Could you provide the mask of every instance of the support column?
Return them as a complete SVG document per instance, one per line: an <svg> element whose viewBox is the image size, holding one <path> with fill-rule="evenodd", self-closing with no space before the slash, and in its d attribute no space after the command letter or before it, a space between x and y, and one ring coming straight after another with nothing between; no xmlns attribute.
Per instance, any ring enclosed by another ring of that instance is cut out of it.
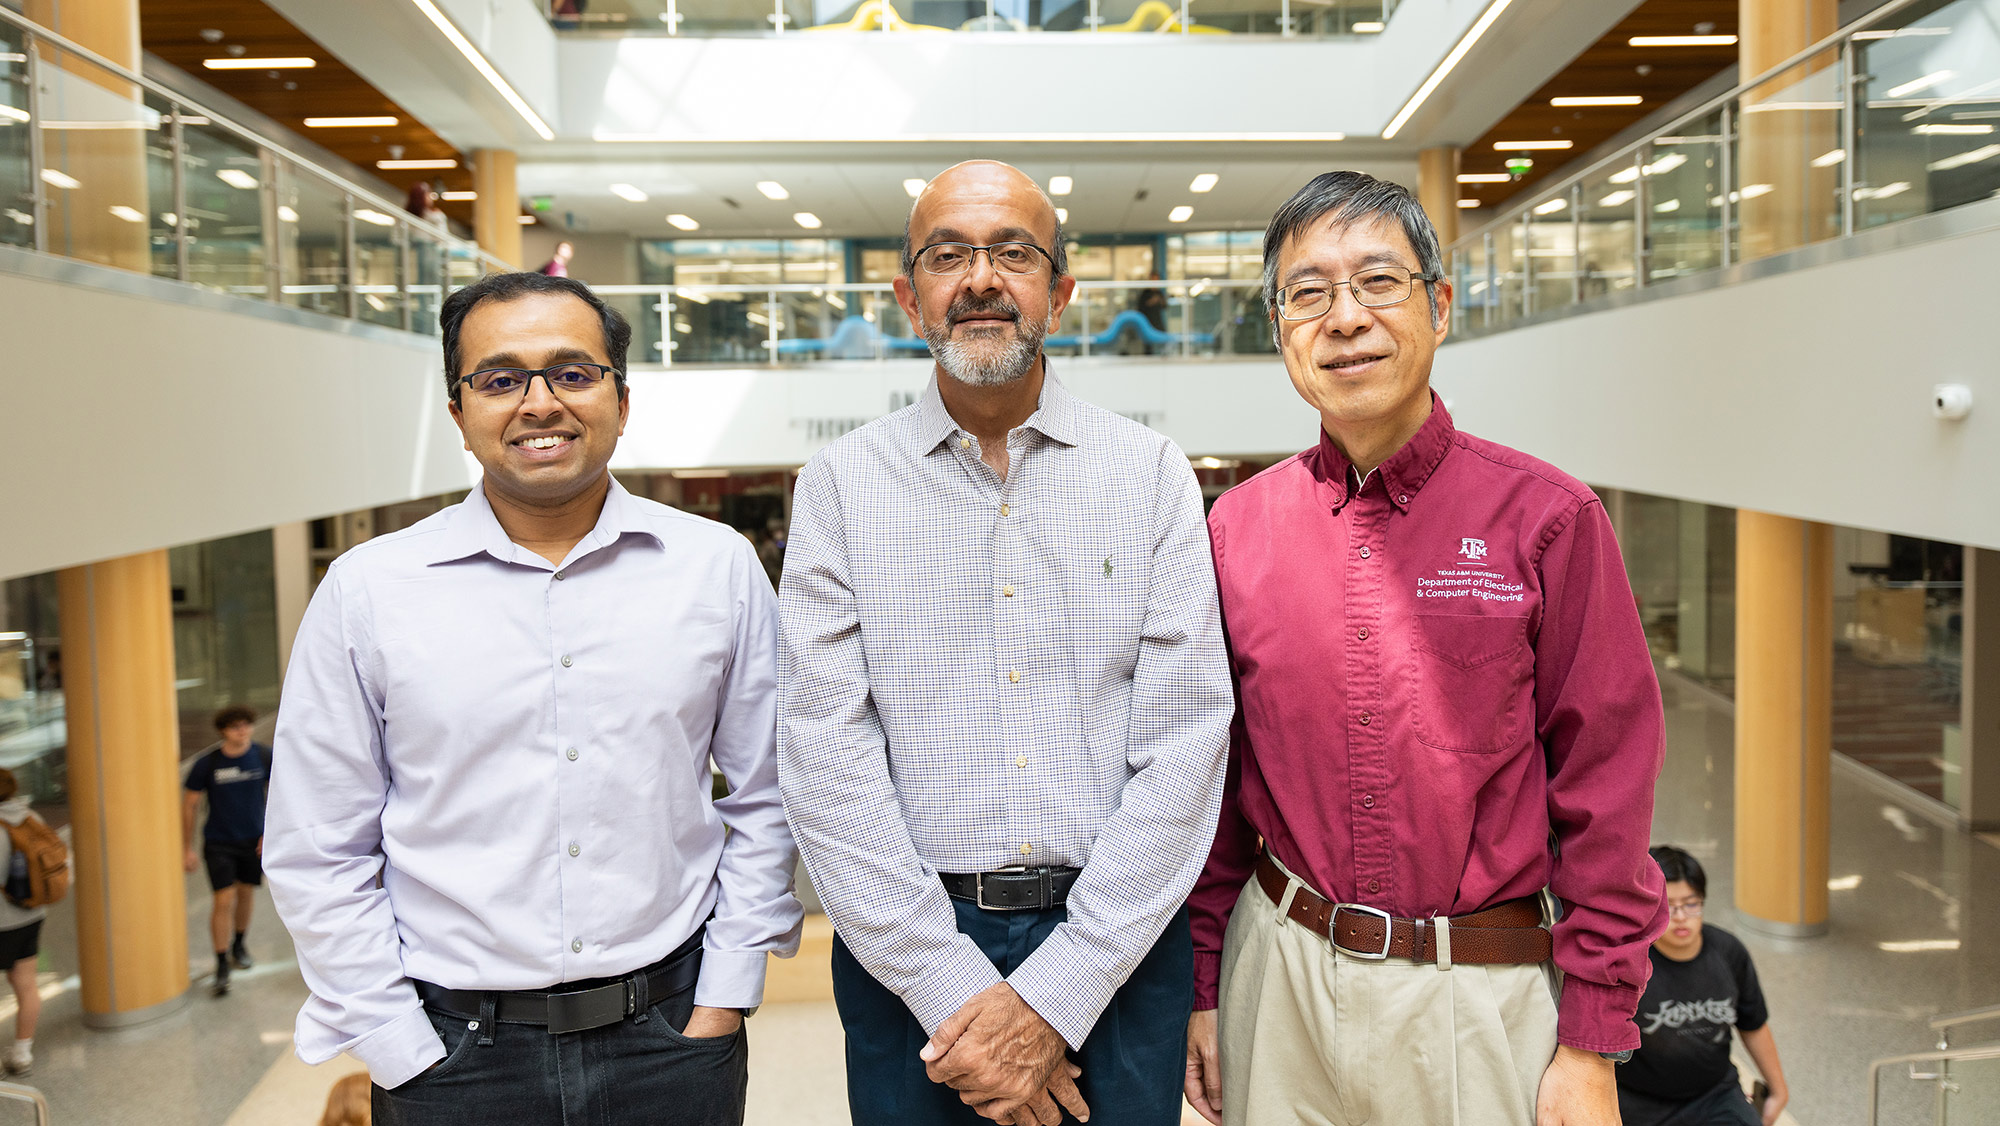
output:
<svg viewBox="0 0 2000 1126"><path fill-rule="evenodd" d="M186 908L181 839L175 670L167 552L161 550L63 570L58 581L68 736L67 762L82 1001L86 1026L108 1028L138 1023L171 1013L186 1004L189 979Z"/></svg>
<svg viewBox="0 0 2000 1126"><path fill-rule="evenodd" d="M1811 161L1839 145L1840 54L1832 50L1809 59L1746 97L1735 118L1739 137L1736 182L1723 188L1743 193L1737 200L1740 236L1736 260L1745 261L1837 236L1839 217L1837 193L1840 171L1837 164L1815 169ZM1764 73L1838 30L1838 0L1739 0L1739 72L1745 81Z"/></svg>
<svg viewBox="0 0 2000 1126"><path fill-rule="evenodd" d="M1454 146L1442 146L1421 150L1419 154L1419 200L1437 231L1441 247L1449 247L1458 237L1458 178L1461 148Z"/></svg>
<svg viewBox="0 0 2000 1126"><path fill-rule="evenodd" d="M480 149L472 153L475 190L474 219L475 238L481 248L517 268L522 269L522 243L519 219L520 207L517 183L517 155L509 150Z"/></svg>
<svg viewBox="0 0 2000 1126"><path fill-rule="evenodd" d="M1832 529L1826 525L1739 509L1737 516L1735 791L1735 894L1745 924L1767 932L1792 936L1815 936L1827 930L1832 708Z"/></svg>
<svg viewBox="0 0 2000 1126"><path fill-rule="evenodd" d="M1959 817L1962 826L1983 831L2000 829L2000 551L1968 546L1964 547L1963 647L1960 732L1962 750Z"/></svg>
<svg viewBox="0 0 2000 1126"><path fill-rule="evenodd" d="M43 130L43 168L66 179L39 185L48 203L45 215L48 252L141 273L151 273L147 141L164 144L165 125L147 129L142 89L81 58L44 47L37 52L42 118L75 123L69 128ZM31 20L90 49L134 73L142 69L138 0L28 0L24 13Z"/></svg>
<svg viewBox="0 0 2000 1126"><path fill-rule="evenodd" d="M273 566L280 683L288 667L292 646L312 593L311 532L307 521L276 525L272 530Z"/></svg>

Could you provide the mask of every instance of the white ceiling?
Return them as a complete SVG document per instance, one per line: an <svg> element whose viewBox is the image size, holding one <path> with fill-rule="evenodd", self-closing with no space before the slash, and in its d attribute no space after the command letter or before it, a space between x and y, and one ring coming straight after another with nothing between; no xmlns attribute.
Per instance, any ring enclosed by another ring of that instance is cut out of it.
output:
<svg viewBox="0 0 2000 1126"><path fill-rule="evenodd" d="M523 197L550 196L553 205L543 218L551 226L580 231L652 237L886 237L900 235L912 201L902 184L905 179L928 178L953 162L977 154L962 152L928 158L849 160L700 161L646 160L521 163L518 186ZM1086 234L1135 233L1193 229L1263 229L1273 210L1314 175L1333 168L1356 167L1415 187L1415 164L1392 157L1370 161L1342 160L1342 145L1315 147L1313 155L1235 160L1182 154L1158 158L1069 160L1056 156L1019 156L1011 161L1046 186L1053 175L1069 175L1075 184L1071 193L1054 201L1068 212L1068 230ZM629 202L609 192L612 183L632 184L649 195L644 203ZM1190 181L1204 171L1220 175L1217 187L1203 195L1189 191ZM791 193L786 201L769 201L754 185L774 179ZM680 232L665 220L671 212L689 215L702 225L697 232ZM824 226L810 235L791 218L799 210L817 214ZM1186 224L1170 223L1168 211L1185 203L1195 210Z"/></svg>

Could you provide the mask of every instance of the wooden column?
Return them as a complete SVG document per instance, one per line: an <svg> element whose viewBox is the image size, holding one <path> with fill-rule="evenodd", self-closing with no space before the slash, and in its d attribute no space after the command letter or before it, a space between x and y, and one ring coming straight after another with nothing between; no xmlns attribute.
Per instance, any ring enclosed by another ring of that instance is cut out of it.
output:
<svg viewBox="0 0 2000 1126"><path fill-rule="evenodd" d="M1746 926L1795 937L1823 934L1827 929L1830 808L1832 657L1832 529L1826 525L1739 509L1737 521L1735 788L1735 894Z"/></svg>
<svg viewBox="0 0 2000 1126"><path fill-rule="evenodd" d="M506 150L480 149L472 153L475 189L474 220L475 238L480 247L518 269L523 268L516 153Z"/></svg>
<svg viewBox="0 0 2000 1126"><path fill-rule="evenodd" d="M2000 551L1966 546L1964 552L1963 646L1959 748L1961 773L1958 788L1960 825L1980 830L2000 829Z"/></svg>
<svg viewBox="0 0 2000 1126"><path fill-rule="evenodd" d="M1460 148L1452 145L1421 150L1419 154L1419 199L1437 232L1441 248L1448 248L1458 237L1458 189L1457 178L1460 168Z"/></svg>
<svg viewBox="0 0 2000 1126"><path fill-rule="evenodd" d="M84 1020L91 1027L119 1027L164 1016L186 1004L189 979L185 879L182 867L175 670L167 552L161 550L63 570L58 583L68 738L67 763L72 825L72 858Z"/></svg>
<svg viewBox="0 0 2000 1126"><path fill-rule="evenodd" d="M1740 235L1735 258L1746 261L1837 236L1839 165L1814 168L1811 162L1839 145L1839 51L1830 51L1814 56L1746 96L1736 115L1737 150L1735 183ZM1739 72L1745 82L1761 75L1838 30L1838 7L1835 0L1739 0Z"/></svg>

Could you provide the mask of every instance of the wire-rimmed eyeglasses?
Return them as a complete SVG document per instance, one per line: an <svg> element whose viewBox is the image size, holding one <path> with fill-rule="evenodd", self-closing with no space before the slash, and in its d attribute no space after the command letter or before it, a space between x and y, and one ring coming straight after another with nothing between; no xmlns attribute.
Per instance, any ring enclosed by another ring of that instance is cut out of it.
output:
<svg viewBox="0 0 2000 1126"><path fill-rule="evenodd" d="M1411 296L1416 281L1433 282L1441 279L1441 275L1415 272L1401 266L1383 265L1361 270L1344 281L1324 279L1306 279L1292 283L1277 290L1278 317L1285 320L1305 320L1323 315L1331 306L1341 286L1349 287L1359 305L1370 308L1380 308L1401 303Z"/></svg>
<svg viewBox="0 0 2000 1126"><path fill-rule="evenodd" d="M1683 903L1671 903L1667 905L1670 916L1677 915L1689 918L1700 918L1703 912L1704 903L1700 900L1693 900Z"/></svg>
<svg viewBox="0 0 2000 1126"><path fill-rule="evenodd" d="M584 362L568 362L539 369L493 368L479 370L458 379L458 386L487 398L525 397L527 388L537 376L542 377L552 392L569 395L581 394L595 389L607 378L621 376L620 371L607 365Z"/></svg>
<svg viewBox="0 0 2000 1126"><path fill-rule="evenodd" d="M916 266L929 274L952 277L970 271L976 254L985 251L994 271L1013 275L1026 275L1039 271L1045 263L1053 268L1053 258L1049 253L1033 243L1021 241L1008 241L983 246L956 242L940 242L924 246L914 257Z"/></svg>

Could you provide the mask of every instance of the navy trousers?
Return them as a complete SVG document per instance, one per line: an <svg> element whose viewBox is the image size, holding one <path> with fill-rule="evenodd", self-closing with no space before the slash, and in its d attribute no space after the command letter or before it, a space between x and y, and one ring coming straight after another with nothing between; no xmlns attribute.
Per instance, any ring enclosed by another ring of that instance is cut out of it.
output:
<svg viewBox="0 0 2000 1126"><path fill-rule="evenodd" d="M1179 1123L1188 1025L1193 1001L1192 952L1187 910L1184 906L1170 921L1161 938L1109 1004L1080 1049L1069 1056L1083 1070L1077 1084L1095 1122L1134 1126L1174 1126ZM862 967L836 935L832 964L834 994L845 1031L850 1111L855 1123L903 1123L913 1126L987 1123L950 1087L930 1081L919 1055L929 1036L901 1000ZM972 938L1003 975L1012 974L1067 917L1066 910L994 912L954 899L959 931ZM1063 1123L1077 1121L1065 1112Z"/></svg>

